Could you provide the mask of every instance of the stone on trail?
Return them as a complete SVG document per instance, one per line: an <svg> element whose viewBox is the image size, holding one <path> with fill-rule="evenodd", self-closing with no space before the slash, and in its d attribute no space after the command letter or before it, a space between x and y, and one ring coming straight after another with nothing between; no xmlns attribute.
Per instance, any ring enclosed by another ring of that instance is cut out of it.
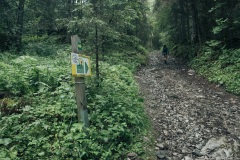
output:
<svg viewBox="0 0 240 160"><path fill-rule="evenodd" d="M153 69L148 69L147 72L154 72L158 70L157 68L151 68Z"/></svg>
<svg viewBox="0 0 240 160"><path fill-rule="evenodd" d="M196 149L194 150L193 150L192 154L199 157L202 156L201 151L197 149Z"/></svg>
<svg viewBox="0 0 240 160"><path fill-rule="evenodd" d="M175 152L174 151L173 156L177 156L179 154Z"/></svg>
<svg viewBox="0 0 240 160"><path fill-rule="evenodd" d="M194 75L195 73L195 71L191 69L188 71L188 75Z"/></svg>
<svg viewBox="0 0 240 160"><path fill-rule="evenodd" d="M178 95L172 92L168 92L167 95L169 97L178 99L180 97Z"/></svg>
<svg viewBox="0 0 240 160"><path fill-rule="evenodd" d="M137 153L131 152L127 154L127 157L132 160L136 158L137 158L138 155L136 154Z"/></svg>
<svg viewBox="0 0 240 160"><path fill-rule="evenodd" d="M199 157L194 160L206 160L210 159L206 156L201 156L203 157ZM214 160L215 160L215 159L214 158Z"/></svg>
<svg viewBox="0 0 240 160"><path fill-rule="evenodd" d="M163 143L158 144L156 146L160 149L164 149L165 148Z"/></svg>
<svg viewBox="0 0 240 160"><path fill-rule="evenodd" d="M218 160L226 159L235 158L235 156L239 156L239 150L240 144L231 138L232 139L227 138L224 136L223 136L219 138L211 138L201 150L201 154L206 155L209 157L214 158ZM234 153L237 153L237 155L234 155Z"/></svg>
<svg viewBox="0 0 240 160"><path fill-rule="evenodd" d="M188 156L185 157L181 160L192 160L194 159Z"/></svg>
<svg viewBox="0 0 240 160"><path fill-rule="evenodd" d="M167 151L163 150L159 150L156 155L159 159L165 159L167 155Z"/></svg>
<svg viewBox="0 0 240 160"><path fill-rule="evenodd" d="M210 139L206 144L201 150L201 154L206 155L217 148L218 148L225 144L227 140L225 137L221 137L220 139L214 138Z"/></svg>
<svg viewBox="0 0 240 160"><path fill-rule="evenodd" d="M219 96L223 96L225 94L222 92L214 92Z"/></svg>

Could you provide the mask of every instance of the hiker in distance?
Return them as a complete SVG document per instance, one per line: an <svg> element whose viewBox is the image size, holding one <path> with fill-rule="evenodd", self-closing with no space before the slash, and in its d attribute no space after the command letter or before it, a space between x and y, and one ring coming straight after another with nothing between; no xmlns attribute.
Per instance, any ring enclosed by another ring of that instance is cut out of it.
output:
<svg viewBox="0 0 240 160"><path fill-rule="evenodd" d="M164 64L167 64L167 62L169 51L166 45L164 45L162 50L162 54L164 58Z"/></svg>

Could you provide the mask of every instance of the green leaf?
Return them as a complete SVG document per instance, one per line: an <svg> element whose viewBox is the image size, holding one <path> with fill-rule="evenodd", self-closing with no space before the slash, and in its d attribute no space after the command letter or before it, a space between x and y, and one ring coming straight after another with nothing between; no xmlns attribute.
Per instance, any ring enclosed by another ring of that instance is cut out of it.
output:
<svg viewBox="0 0 240 160"><path fill-rule="evenodd" d="M37 154L40 156L44 156L45 154L45 152L41 152Z"/></svg>
<svg viewBox="0 0 240 160"><path fill-rule="evenodd" d="M71 132L82 131L82 130L84 126L84 124L82 123L74 123L71 128Z"/></svg>
<svg viewBox="0 0 240 160"><path fill-rule="evenodd" d="M0 139L0 144L1 144L5 146L9 145L12 141L10 138L3 138L5 139Z"/></svg>

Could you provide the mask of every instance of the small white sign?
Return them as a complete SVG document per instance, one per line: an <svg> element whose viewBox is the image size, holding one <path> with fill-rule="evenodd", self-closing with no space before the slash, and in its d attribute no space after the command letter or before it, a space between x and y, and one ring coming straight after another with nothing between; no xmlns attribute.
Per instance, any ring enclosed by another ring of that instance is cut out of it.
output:
<svg viewBox="0 0 240 160"><path fill-rule="evenodd" d="M79 58L78 54L75 53L71 53L72 64L74 64L79 65Z"/></svg>

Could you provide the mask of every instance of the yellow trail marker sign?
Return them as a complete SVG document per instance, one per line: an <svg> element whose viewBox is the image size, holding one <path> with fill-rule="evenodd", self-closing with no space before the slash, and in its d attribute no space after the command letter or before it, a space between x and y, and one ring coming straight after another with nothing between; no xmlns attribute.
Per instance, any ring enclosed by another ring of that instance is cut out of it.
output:
<svg viewBox="0 0 240 160"><path fill-rule="evenodd" d="M80 55L82 54L71 53L71 57L72 69L72 76L76 77L80 77L91 76L91 66L90 57L88 56Z"/></svg>

